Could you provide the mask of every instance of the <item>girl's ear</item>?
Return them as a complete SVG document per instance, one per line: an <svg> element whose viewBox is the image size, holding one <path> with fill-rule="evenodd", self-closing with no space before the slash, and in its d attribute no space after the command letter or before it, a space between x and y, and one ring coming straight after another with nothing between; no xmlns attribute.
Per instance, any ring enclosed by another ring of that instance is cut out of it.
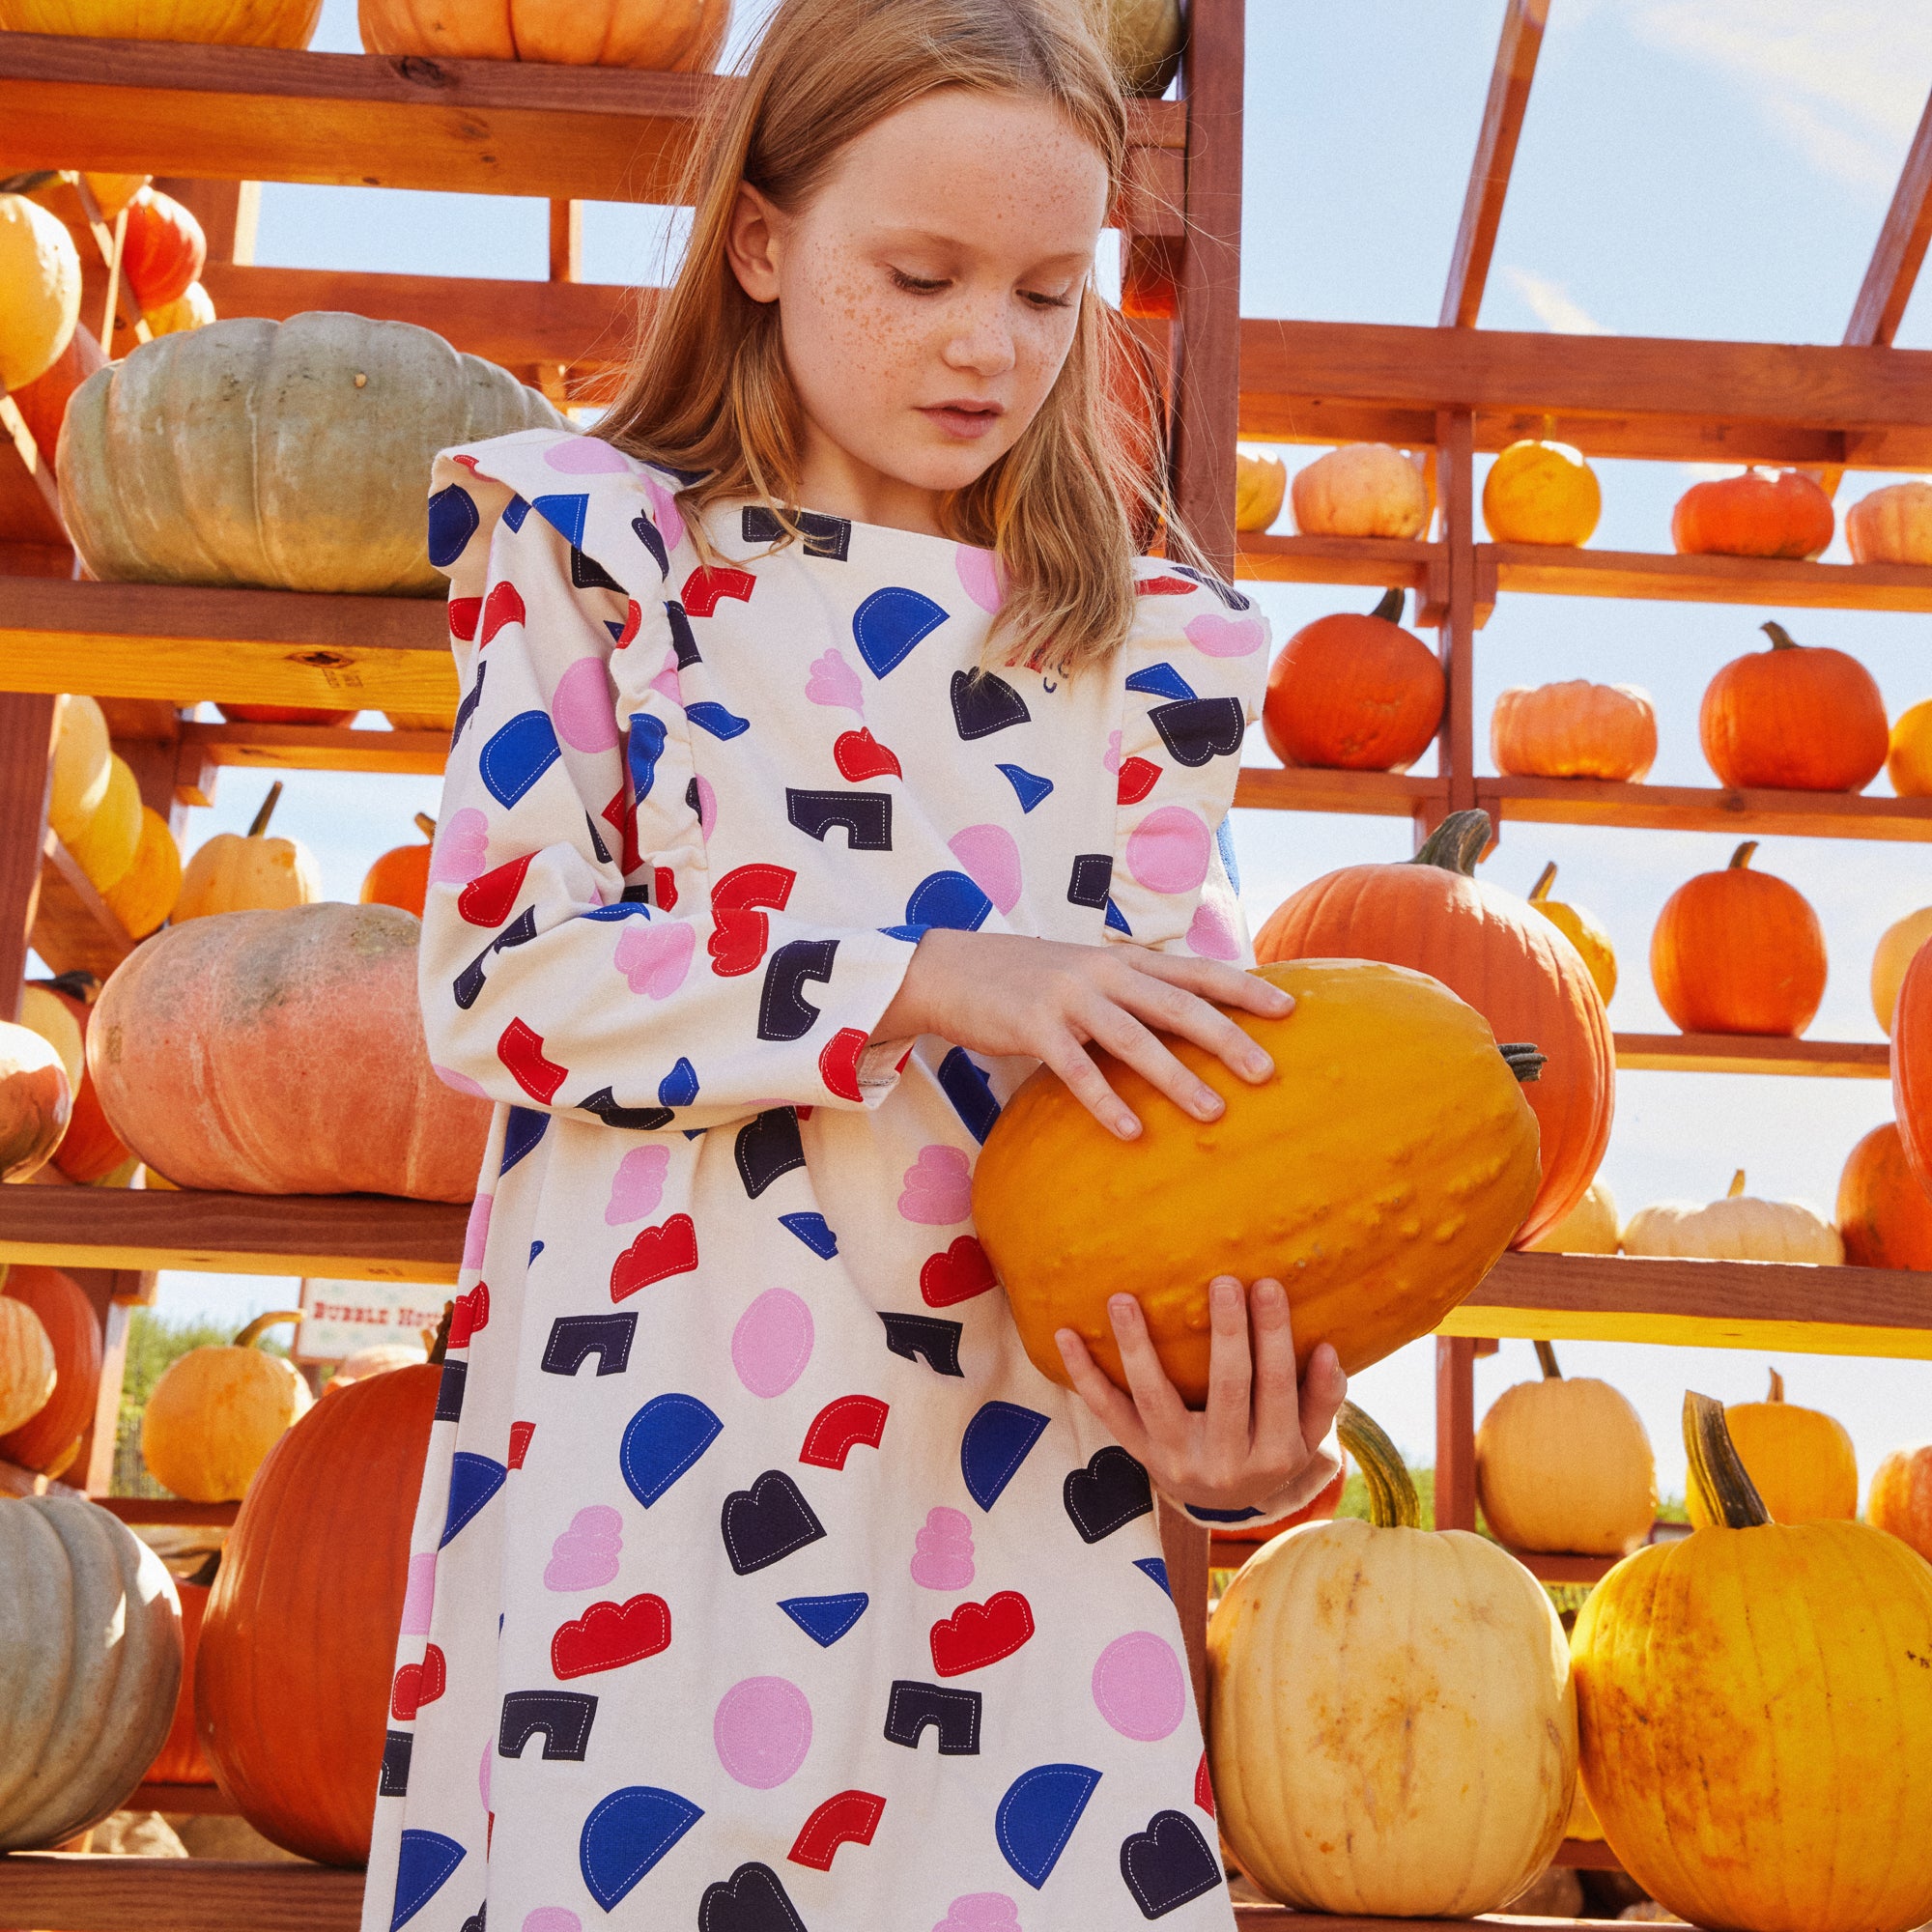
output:
<svg viewBox="0 0 1932 1932"><path fill-rule="evenodd" d="M781 213L773 204L749 183L740 182L728 224L724 249L732 270L748 298L762 304L777 301L780 292Z"/></svg>

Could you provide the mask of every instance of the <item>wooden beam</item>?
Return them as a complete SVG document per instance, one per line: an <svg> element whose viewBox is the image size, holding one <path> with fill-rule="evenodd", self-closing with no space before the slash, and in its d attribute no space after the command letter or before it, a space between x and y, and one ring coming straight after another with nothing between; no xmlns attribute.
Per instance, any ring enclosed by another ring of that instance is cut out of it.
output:
<svg viewBox="0 0 1932 1932"><path fill-rule="evenodd" d="M16 1925L58 1926L65 1932L120 1932L138 1925L142 1932L357 1932L364 1878L363 1872L297 1861L243 1861L93 1854L14 1853L0 1860L0 1918Z"/></svg>
<svg viewBox="0 0 1932 1932"><path fill-rule="evenodd" d="M133 950L135 941L49 827L43 840L40 886L31 936L33 949L55 974L82 969L104 980Z"/></svg>
<svg viewBox="0 0 1932 1932"><path fill-rule="evenodd" d="M449 736L440 731L406 731L286 725L185 724L179 741L185 758L214 766L441 776L445 766Z"/></svg>
<svg viewBox="0 0 1932 1932"><path fill-rule="evenodd" d="M1439 317L1439 327L1473 327L1477 323L1548 14L1548 0L1508 0Z"/></svg>
<svg viewBox="0 0 1932 1932"><path fill-rule="evenodd" d="M236 1501L205 1503L185 1502L170 1496L145 1497L99 1495L93 1498L101 1507L128 1524L181 1526L233 1526L241 1505Z"/></svg>
<svg viewBox="0 0 1932 1932"><path fill-rule="evenodd" d="M1238 808L1319 811L1356 815L1412 817L1420 814L1440 817L1447 809L1448 780L1441 778L1302 768L1248 767L1239 773L1235 803Z"/></svg>
<svg viewBox="0 0 1932 1932"><path fill-rule="evenodd" d="M36 921L41 888L41 850L45 834L57 705L53 696L0 693L0 1020L13 1021L16 1015L27 952Z"/></svg>
<svg viewBox="0 0 1932 1932"><path fill-rule="evenodd" d="M1490 573L1494 590L1539 594L1771 607L1932 612L1932 566L1889 564L1831 564L1784 559L1600 551L1553 546L1484 544L1477 547L1478 569Z"/></svg>
<svg viewBox="0 0 1932 1932"><path fill-rule="evenodd" d="M1435 1454L1433 1525L1437 1529L1476 1530L1477 1521L1474 1446L1475 1422L1473 1370L1476 1342L1469 1337L1438 1334L1435 1343Z"/></svg>
<svg viewBox="0 0 1932 1932"><path fill-rule="evenodd" d="M1869 839L1887 842L1923 842L1932 838L1932 799L1789 791L1740 791L1590 781L1480 777L1477 781L1477 804L1496 821L1587 824L1656 830L1714 831L1743 837L1755 835Z"/></svg>
<svg viewBox="0 0 1932 1932"><path fill-rule="evenodd" d="M1890 1076L1889 1048L1887 1041L1834 1041L1740 1035L1654 1035L1618 1033L1614 1037L1616 1064L1620 1070L1661 1070L1860 1078L1889 1080Z"/></svg>
<svg viewBox="0 0 1932 1932"><path fill-rule="evenodd" d="M1472 459L1473 424L1468 412L1439 412L1436 433L1439 524L1448 559L1447 595L1439 618L1437 654L1446 679L1445 709L1437 740L1439 768L1448 781L1447 811L1473 809L1475 802L1475 743L1473 652L1477 593L1473 541L1475 506ZM1427 821L1417 819L1417 836L1423 835Z"/></svg>
<svg viewBox="0 0 1932 1932"><path fill-rule="evenodd" d="M1240 579L1267 582L1310 582L1382 588L1405 586L1428 593L1433 574L1447 570L1446 547L1438 543L1384 538L1356 538L1289 535L1241 534L1235 574Z"/></svg>
<svg viewBox="0 0 1932 1932"><path fill-rule="evenodd" d="M10 542L53 547L66 545L68 538L52 467L52 452L40 450L15 402L0 385L0 530Z"/></svg>
<svg viewBox="0 0 1932 1932"><path fill-rule="evenodd" d="M1843 342L1853 346L1889 346L1895 337L1932 238L1932 96L1926 102L1848 324Z"/></svg>

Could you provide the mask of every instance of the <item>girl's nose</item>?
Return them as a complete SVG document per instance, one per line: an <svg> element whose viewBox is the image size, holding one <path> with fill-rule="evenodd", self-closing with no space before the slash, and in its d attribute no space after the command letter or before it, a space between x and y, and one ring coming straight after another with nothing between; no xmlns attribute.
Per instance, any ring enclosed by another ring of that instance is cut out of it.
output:
<svg viewBox="0 0 1932 1932"><path fill-rule="evenodd" d="M1005 373L1015 361L1012 333L998 306L989 303L977 305L957 317L944 354L949 365L987 376Z"/></svg>

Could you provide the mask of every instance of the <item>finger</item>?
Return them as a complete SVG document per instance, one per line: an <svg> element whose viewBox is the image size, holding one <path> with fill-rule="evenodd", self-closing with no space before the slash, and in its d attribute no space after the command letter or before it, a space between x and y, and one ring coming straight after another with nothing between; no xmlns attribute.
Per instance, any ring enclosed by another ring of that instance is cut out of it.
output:
<svg viewBox="0 0 1932 1932"><path fill-rule="evenodd" d="M1251 1370L1247 1300L1237 1278L1220 1275L1209 1284L1210 1355L1205 1443L1212 1465L1225 1469L1240 1469L1249 1463L1251 1435Z"/></svg>
<svg viewBox="0 0 1932 1932"><path fill-rule="evenodd" d="M1253 1452L1256 1460L1272 1467L1293 1471L1303 1459L1315 1438L1304 1437L1295 1366L1293 1317L1289 1298L1280 1281L1266 1277L1255 1282L1248 1297L1254 1354Z"/></svg>
<svg viewBox="0 0 1932 1932"><path fill-rule="evenodd" d="M1132 1402L1099 1368L1082 1337L1070 1327L1056 1330L1056 1341L1075 1391L1095 1416L1126 1449L1140 1461L1147 1446L1146 1433Z"/></svg>
<svg viewBox="0 0 1932 1932"><path fill-rule="evenodd" d="M1118 1004L1158 1032L1181 1037L1214 1054L1231 1070L1250 1082L1264 1081L1274 1071L1271 1057L1237 1022L1203 997L1181 985L1153 975L1133 972L1120 976L1117 988L1108 989Z"/></svg>
<svg viewBox="0 0 1932 1932"><path fill-rule="evenodd" d="M1189 1414L1157 1356L1138 1303L1131 1295L1116 1294L1109 1298L1108 1312L1136 1411L1151 1435L1175 1443L1184 1438L1189 1427Z"/></svg>
<svg viewBox="0 0 1932 1932"><path fill-rule="evenodd" d="M1348 1380L1333 1347L1324 1341L1314 1350L1301 1382L1299 1408L1300 1431L1303 1442L1311 1449L1327 1437L1348 1390Z"/></svg>
<svg viewBox="0 0 1932 1932"><path fill-rule="evenodd" d="M1081 1041L1069 1033L1043 1043L1040 1059L1063 1080L1071 1093L1104 1127L1122 1140L1132 1140L1141 1132L1141 1122L1124 1101L1116 1094Z"/></svg>
<svg viewBox="0 0 1932 1932"><path fill-rule="evenodd" d="M1221 1005L1231 1006L1270 1018L1281 1018L1293 1009L1293 997L1261 975L1220 962L1184 954L1158 952L1140 948L1117 950L1136 971L1184 987Z"/></svg>
<svg viewBox="0 0 1932 1932"><path fill-rule="evenodd" d="M1097 1044L1134 1069L1184 1112L1205 1122L1220 1119L1226 1104L1215 1091L1178 1059L1158 1036L1123 1007L1114 1003L1106 994L1095 991L1078 1018Z"/></svg>

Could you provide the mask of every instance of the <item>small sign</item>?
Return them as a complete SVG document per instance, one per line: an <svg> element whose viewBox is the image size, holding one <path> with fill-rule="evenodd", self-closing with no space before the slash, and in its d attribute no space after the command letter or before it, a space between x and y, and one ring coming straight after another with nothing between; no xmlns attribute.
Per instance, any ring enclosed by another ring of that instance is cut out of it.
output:
<svg viewBox="0 0 1932 1932"><path fill-rule="evenodd" d="M446 1293L434 1284L303 1278L300 1293L301 1319L293 1352L299 1361L338 1362L356 1350L383 1343L421 1347L423 1330L434 1331L440 1321Z"/></svg>

